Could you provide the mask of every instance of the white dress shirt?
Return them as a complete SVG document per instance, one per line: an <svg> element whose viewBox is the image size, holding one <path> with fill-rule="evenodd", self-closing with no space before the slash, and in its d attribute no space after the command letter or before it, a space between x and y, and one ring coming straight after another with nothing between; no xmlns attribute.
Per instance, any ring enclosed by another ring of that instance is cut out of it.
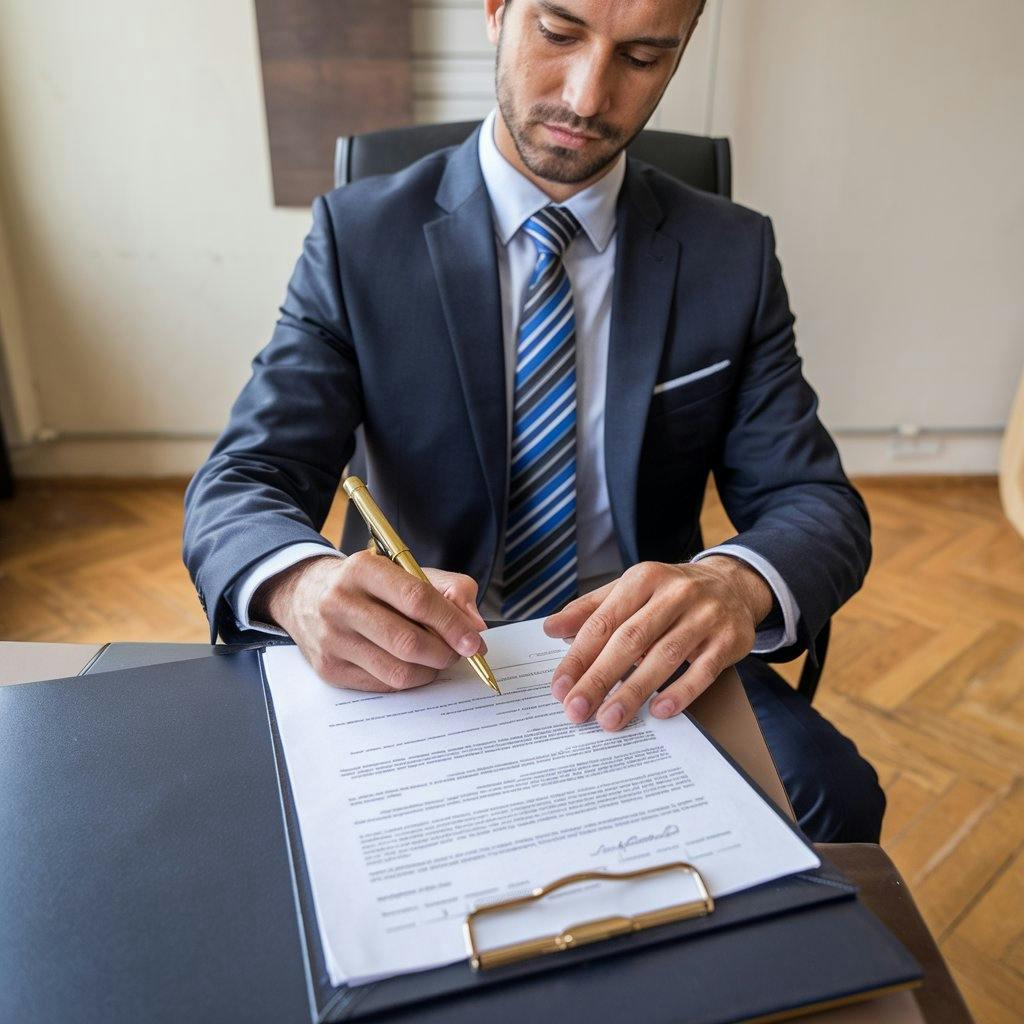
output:
<svg viewBox="0 0 1024 1024"><path fill-rule="evenodd" d="M627 166L624 153L600 180L562 203L579 220L582 229L563 254L563 262L571 284L576 322L577 422L577 549L581 594L596 588L619 576L624 569L615 535L608 494L604 455L605 392L616 240L616 204ZM537 260L536 247L521 226L552 200L501 156L493 137L495 114L493 110L484 122L479 138L479 160L492 205L500 286L506 370L507 445L512 433L515 355L522 296ZM783 624L757 632L754 653L766 653L795 642L799 611L790 590L775 568L756 552L733 544L700 552L692 561L720 553L742 560L761 574L773 591L782 614ZM335 552L313 543L291 545L262 561L229 592L227 599L235 611L238 627L282 634L280 629L249 620L248 611L253 594L265 580L302 560ZM505 545L500 544L492 579L479 604L482 617L499 622Z"/></svg>

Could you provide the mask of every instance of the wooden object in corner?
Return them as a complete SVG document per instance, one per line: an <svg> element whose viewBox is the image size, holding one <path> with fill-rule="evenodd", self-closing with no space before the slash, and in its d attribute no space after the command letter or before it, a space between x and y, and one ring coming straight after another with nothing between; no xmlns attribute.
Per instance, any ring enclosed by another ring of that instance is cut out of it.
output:
<svg viewBox="0 0 1024 1024"><path fill-rule="evenodd" d="M999 481L1000 493L1004 513L1016 530L1024 537L1024 374L1021 381L1009 415L1001 450Z"/></svg>
<svg viewBox="0 0 1024 1024"><path fill-rule="evenodd" d="M352 0L255 0L275 200L278 206L308 206L316 195L332 189L336 137L409 125L412 118L411 5L403 0L374 0L373 4Z"/></svg>

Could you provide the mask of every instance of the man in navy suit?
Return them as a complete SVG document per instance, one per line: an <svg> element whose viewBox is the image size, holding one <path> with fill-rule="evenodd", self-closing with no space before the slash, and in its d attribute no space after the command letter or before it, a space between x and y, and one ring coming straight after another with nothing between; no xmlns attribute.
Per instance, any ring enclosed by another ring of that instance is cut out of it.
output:
<svg viewBox="0 0 1024 1024"><path fill-rule="evenodd" d="M324 678L346 687L382 691L428 683L441 668L480 649L483 620L544 619L548 635L573 639L551 683L570 720L618 730L650 699L654 717L678 715L725 667L736 663L804 830L818 840L877 840L884 804L877 777L853 746L764 664L800 654L864 578L870 555L868 515L816 413L817 399L803 377L770 221L756 213L693 189L624 157L624 147L651 117L704 7L701 1L484 0L489 32L497 47L497 109L464 145L426 157L400 174L361 181L320 198L272 340L258 356L226 429L188 490L184 554L215 634L234 641L274 632L290 634ZM318 534L362 426L370 490L427 569L433 588L366 552L362 522L350 515L339 553ZM723 545L703 551L699 516L709 471L738 533ZM690 668L659 692L685 661Z"/></svg>

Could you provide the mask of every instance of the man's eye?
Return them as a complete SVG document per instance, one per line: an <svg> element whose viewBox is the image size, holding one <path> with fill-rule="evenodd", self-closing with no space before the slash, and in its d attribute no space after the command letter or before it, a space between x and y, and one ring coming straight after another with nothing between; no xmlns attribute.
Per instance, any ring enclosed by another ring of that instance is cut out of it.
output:
<svg viewBox="0 0 1024 1024"><path fill-rule="evenodd" d="M645 60L640 58L635 57L629 54L624 54L625 58L632 66L643 69L651 68L657 63L656 59Z"/></svg>
<svg viewBox="0 0 1024 1024"><path fill-rule="evenodd" d="M542 22L538 22L538 27L542 36L549 41L558 45L563 45L572 41L572 37L556 33L547 28Z"/></svg>

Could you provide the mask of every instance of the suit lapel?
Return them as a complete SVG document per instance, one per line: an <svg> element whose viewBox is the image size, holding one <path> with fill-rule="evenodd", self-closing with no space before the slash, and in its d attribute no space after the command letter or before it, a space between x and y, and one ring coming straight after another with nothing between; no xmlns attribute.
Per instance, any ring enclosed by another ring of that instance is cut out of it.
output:
<svg viewBox="0 0 1024 1024"><path fill-rule="evenodd" d="M497 536L504 510L506 479L506 414L505 365L499 278L490 200L478 165L478 130L452 154L435 198L445 213L425 225L424 229L476 446L491 501L494 531ZM489 580L482 579L480 585L485 588Z"/></svg>
<svg viewBox="0 0 1024 1024"><path fill-rule="evenodd" d="M630 160L617 211L617 235L606 392L605 425L605 461L610 504L624 563L628 566L639 561L636 500L639 462L646 420L667 333L669 315L674 297L679 256L679 242L657 230L663 218L661 207L635 165Z"/></svg>

